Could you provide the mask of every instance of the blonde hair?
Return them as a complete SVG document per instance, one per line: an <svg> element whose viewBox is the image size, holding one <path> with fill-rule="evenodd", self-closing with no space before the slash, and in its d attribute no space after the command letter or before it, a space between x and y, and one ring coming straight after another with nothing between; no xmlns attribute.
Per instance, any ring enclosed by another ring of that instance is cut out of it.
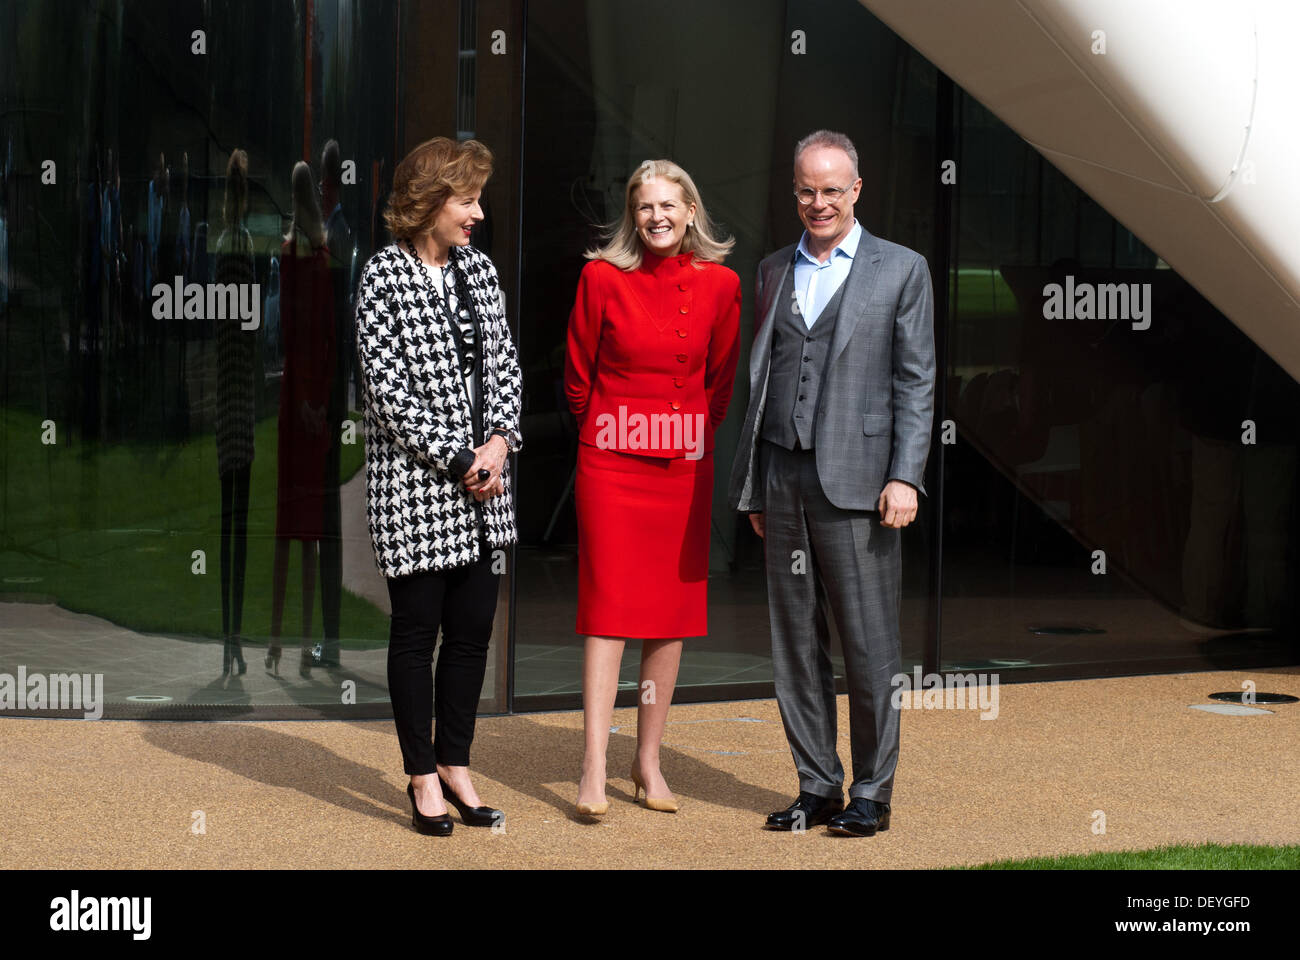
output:
<svg viewBox="0 0 1300 960"><path fill-rule="evenodd" d="M634 270L642 261L644 247L637 232L633 210L634 195L639 186L661 176L681 189L686 206L695 205L693 224L687 227L679 250L680 254L691 253L700 261L722 263L735 245L734 238L717 239L696 185L685 170L669 159L645 160L628 180L625 191L625 201L620 219L602 228L603 244L584 251L585 258L604 260L625 271Z"/></svg>
<svg viewBox="0 0 1300 960"><path fill-rule="evenodd" d="M225 223L232 227L238 226L244 218L247 206L248 180L248 157L245 150L237 148L232 151L227 165L225 191L223 201L223 218Z"/></svg>
<svg viewBox="0 0 1300 960"><path fill-rule="evenodd" d="M310 165L304 161L298 161L294 166L291 178L291 186L293 205L292 221L284 238L285 242L294 242L298 252L302 252L300 243L295 241L296 231L301 231L312 248L323 246L325 242L325 229Z"/></svg>
<svg viewBox="0 0 1300 960"><path fill-rule="evenodd" d="M482 142L470 139L459 143L444 137L435 137L414 147L395 169L392 187L383 217L390 233L397 242L416 238L429 230L445 202L453 196L467 196L481 190L491 175L493 168L493 154Z"/></svg>

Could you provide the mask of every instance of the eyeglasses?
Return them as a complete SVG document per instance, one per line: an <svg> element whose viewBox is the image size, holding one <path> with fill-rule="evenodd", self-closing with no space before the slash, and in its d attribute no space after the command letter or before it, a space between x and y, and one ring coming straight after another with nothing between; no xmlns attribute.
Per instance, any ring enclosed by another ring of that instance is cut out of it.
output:
<svg viewBox="0 0 1300 960"><path fill-rule="evenodd" d="M798 189L793 192L796 199L802 205L811 205L819 193L828 205L835 205L848 193L851 186L844 188L833 187L822 189L815 189L806 187Z"/></svg>

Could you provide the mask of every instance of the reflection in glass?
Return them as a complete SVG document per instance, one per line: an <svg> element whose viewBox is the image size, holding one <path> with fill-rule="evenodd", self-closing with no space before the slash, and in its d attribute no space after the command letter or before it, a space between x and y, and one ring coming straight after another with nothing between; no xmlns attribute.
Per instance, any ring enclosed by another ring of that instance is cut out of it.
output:
<svg viewBox="0 0 1300 960"><path fill-rule="evenodd" d="M254 424L255 415L256 331L247 328L239 311L226 311L227 316L217 318L217 405L215 429L221 496L220 582L222 593L222 632L226 646L223 655L223 673L229 673L233 663L241 674L247 670L241 638L247 547L250 474L255 453ZM233 150L226 171L226 183L222 211L223 230L217 241L215 253L216 284L235 284L237 289L252 289L255 273L252 238L246 227L248 160L245 150Z"/></svg>
<svg viewBox="0 0 1300 960"><path fill-rule="evenodd" d="M342 690L371 713L388 709L383 660L388 605L366 534L352 306L356 263L384 241L376 209L394 150L396 102L401 93L393 40L402 25L398 3L215 4L203 14L208 54L192 53L193 6L153 0L107 5L87 1L59 7L21 3L0 25L0 319L4 339L0 444L0 671L102 674L109 715L226 716L248 711L343 706ZM265 657L283 634L302 652L279 676ZM277 525L304 545L277 564ZM295 193L292 170L304 160L311 204Z"/></svg>
<svg viewBox="0 0 1300 960"><path fill-rule="evenodd" d="M942 663L1131 670L1136 662L1158 665L1279 656L1277 632L1294 619L1286 543L1293 533L1298 388L1235 327L1135 238L976 103L962 95L955 269L952 273L948 377L949 411L961 438L946 452ZM1268 422L1264 443L1242 443L1246 419Z"/></svg>

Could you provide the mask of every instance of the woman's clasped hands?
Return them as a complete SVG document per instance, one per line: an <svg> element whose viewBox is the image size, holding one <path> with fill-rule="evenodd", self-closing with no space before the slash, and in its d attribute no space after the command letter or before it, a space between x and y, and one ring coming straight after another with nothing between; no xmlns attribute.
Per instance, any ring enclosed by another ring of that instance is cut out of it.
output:
<svg viewBox="0 0 1300 960"><path fill-rule="evenodd" d="M504 493L504 485L501 474L509 450L503 437L494 435L484 444L474 449L475 458L469 469L462 478L462 483L478 502L482 502ZM480 479L479 470L486 470L490 472L487 478Z"/></svg>

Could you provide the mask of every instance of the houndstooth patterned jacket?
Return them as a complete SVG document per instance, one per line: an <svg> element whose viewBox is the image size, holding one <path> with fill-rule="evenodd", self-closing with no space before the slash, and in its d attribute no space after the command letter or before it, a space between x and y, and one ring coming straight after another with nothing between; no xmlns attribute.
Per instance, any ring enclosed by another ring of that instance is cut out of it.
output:
<svg viewBox="0 0 1300 960"><path fill-rule="evenodd" d="M472 416L452 334L440 315L419 265L394 243L375 253L365 265L359 287L356 311L357 341L365 385L365 432L368 523L378 568L385 578L452 568L477 561L478 504L449 467L458 453L473 446ZM497 272L489 257L469 246L451 248L452 261L464 278L482 328L484 436L495 426L519 433L522 382L515 348L501 302ZM508 460L502 475L505 492L480 504L486 540L492 547L503 547L517 540Z"/></svg>

